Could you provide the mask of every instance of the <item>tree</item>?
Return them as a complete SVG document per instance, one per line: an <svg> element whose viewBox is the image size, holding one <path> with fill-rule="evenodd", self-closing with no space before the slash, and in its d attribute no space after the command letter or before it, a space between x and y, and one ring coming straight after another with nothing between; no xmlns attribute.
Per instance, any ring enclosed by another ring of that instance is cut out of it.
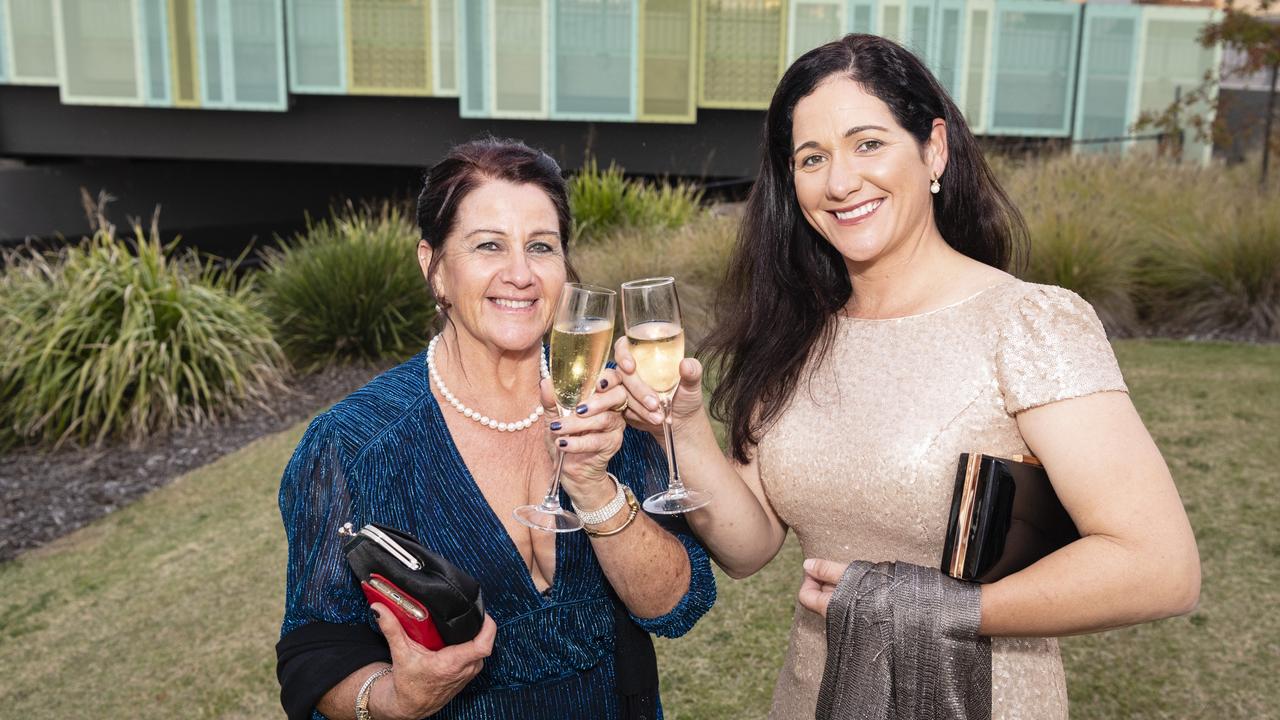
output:
<svg viewBox="0 0 1280 720"><path fill-rule="evenodd" d="M1260 181L1265 184L1268 172L1269 156L1273 147L1280 147L1280 140L1273 131L1277 89L1277 76L1280 71L1280 18L1269 18L1235 6L1233 0L1228 0L1221 19L1204 27L1198 40L1207 48L1219 44L1239 52L1243 60L1238 66L1224 69L1221 78L1210 72L1206 74L1201 84L1182 94L1164 110L1141 113L1134 127L1135 131L1153 128L1179 137L1185 125L1190 127L1201 141L1222 141L1226 132L1220 116L1212 124L1199 109L1212 106L1221 79L1236 77L1248 77L1265 70L1269 79L1267 110L1264 116L1263 145ZM1275 0L1261 0L1258 9L1264 14Z"/></svg>

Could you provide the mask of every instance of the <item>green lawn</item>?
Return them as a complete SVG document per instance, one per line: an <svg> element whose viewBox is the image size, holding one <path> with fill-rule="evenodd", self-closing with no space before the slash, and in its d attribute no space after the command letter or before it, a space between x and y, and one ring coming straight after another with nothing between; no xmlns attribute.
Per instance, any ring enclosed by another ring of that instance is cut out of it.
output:
<svg viewBox="0 0 1280 720"><path fill-rule="evenodd" d="M0 698L5 717L256 718L283 717L276 700L273 647L282 610L284 542L274 502L278 476L301 432L301 425L197 471L78 533L0 567L0 666L5 668ZM1197 533L1205 569L1201 608L1190 617L1064 642L1073 718L1250 718L1273 716L1280 699L1274 676L1280 665L1280 541L1277 481L1280 457L1280 347L1162 342L1121 342L1117 348L1135 399L1174 471ZM722 580L720 603L687 638L659 644L669 718L763 718L785 646L799 564L799 548L789 542L780 559L746 582Z"/></svg>

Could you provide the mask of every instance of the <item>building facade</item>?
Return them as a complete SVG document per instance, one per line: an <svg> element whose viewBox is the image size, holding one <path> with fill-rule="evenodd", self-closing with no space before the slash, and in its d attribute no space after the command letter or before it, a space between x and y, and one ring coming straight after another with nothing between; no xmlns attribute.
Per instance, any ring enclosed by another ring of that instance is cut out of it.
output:
<svg viewBox="0 0 1280 720"><path fill-rule="evenodd" d="M1214 13L1213 7L1062 2L1055 0L0 0L0 83L58 86L62 104L289 112L291 94L455 97L460 118L684 124L697 123L699 109L764 109L784 66L805 51L848 32L872 32L903 42L923 58L951 93L977 134L1098 140L1125 136L1141 111L1167 107L1180 87L1192 88L1221 61L1217 51L1200 47L1195 36ZM1191 145L1187 155L1204 158L1209 148Z"/></svg>
<svg viewBox="0 0 1280 720"><path fill-rule="evenodd" d="M76 233L78 185L133 186L167 191L184 162L240 163L202 169L205 177L248 177L263 197L322 174L295 170L292 164L417 168L433 163L451 144L484 133L518 137L548 149L571 169L590 154L640 173L743 178L753 177L762 111L787 63L811 48L849 32L876 33L902 42L923 58L950 92L977 135L1070 143L1077 152L1143 152L1156 144L1127 138L1140 112L1161 109L1219 67L1220 51L1201 47L1196 36L1216 12L1213 7L1037 0L0 0L0 158L12 158L7 173L0 163L0 242L31 234ZM138 203L167 202L166 216L187 229L205 222L186 200L148 196ZM49 196L74 196L55 224L35 209ZM1212 149L1187 135L1182 159L1205 162ZM317 179L309 208L349 189L321 186ZM93 161L92 180L66 163L50 171L48 160ZM111 171L110 159L134 164Z"/></svg>

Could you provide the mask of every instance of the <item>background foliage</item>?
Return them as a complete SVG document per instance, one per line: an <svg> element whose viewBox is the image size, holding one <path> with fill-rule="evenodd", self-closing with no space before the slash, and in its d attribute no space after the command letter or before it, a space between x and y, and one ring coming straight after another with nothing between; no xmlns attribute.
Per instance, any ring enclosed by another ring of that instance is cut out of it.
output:
<svg viewBox="0 0 1280 720"><path fill-rule="evenodd" d="M620 228L666 230L680 227L697 217L701 210L702 192L694 186L683 183L647 183L642 180L626 177L622 168L611 163L607 169L600 171L596 159L588 160L582 169L568 180L569 201L574 223L574 241L584 245L594 243Z"/></svg>
<svg viewBox="0 0 1280 720"><path fill-rule="evenodd" d="M91 239L52 255L20 250L8 254L0 288L0 444L26 443L99 442L111 438L134 441L185 424L202 423L225 417L249 402L280 390L285 361L249 282L237 282L232 268L220 269L191 252L177 253L161 245L154 227L149 235L138 226L131 241L118 237L114 227L104 223Z"/></svg>
<svg viewBox="0 0 1280 720"><path fill-rule="evenodd" d="M1137 155L1127 158L1064 156L1043 160L1019 161L997 160L994 165L1001 180L1026 217L1031 233L1030 263L1020 274L1026 279L1070 288L1092 303L1110 333L1116 336L1147 335L1265 340L1280 340L1280 204L1269 189L1259 190L1250 170L1244 167L1192 166Z"/></svg>
<svg viewBox="0 0 1280 720"><path fill-rule="evenodd" d="M262 296L276 336L289 357L298 367L309 370L334 362L373 362L406 356L424 347L435 312L416 255L418 231L401 207L388 202L376 207L347 205L320 222L309 222L306 232L263 251L264 267L261 277Z"/></svg>

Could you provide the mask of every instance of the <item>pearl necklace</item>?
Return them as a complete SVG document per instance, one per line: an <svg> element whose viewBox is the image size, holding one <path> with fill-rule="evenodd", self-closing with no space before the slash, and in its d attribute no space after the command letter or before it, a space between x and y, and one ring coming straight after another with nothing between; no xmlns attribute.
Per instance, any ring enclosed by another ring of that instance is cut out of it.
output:
<svg viewBox="0 0 1280 720"><path fill-rule="evenodd" d="M447 388L434 364L434 353L441 336L437 334L429 343L426 356L426 364L431 381L435 383L441 394L460 414L479 423L484 426L504 432L516 432L527 428L546 412L541 404L527 417L518 421L507 423L488 417L465 405ZM549 368L544 354L540 353L540 374L544 379L550 376Z"/></svg>

